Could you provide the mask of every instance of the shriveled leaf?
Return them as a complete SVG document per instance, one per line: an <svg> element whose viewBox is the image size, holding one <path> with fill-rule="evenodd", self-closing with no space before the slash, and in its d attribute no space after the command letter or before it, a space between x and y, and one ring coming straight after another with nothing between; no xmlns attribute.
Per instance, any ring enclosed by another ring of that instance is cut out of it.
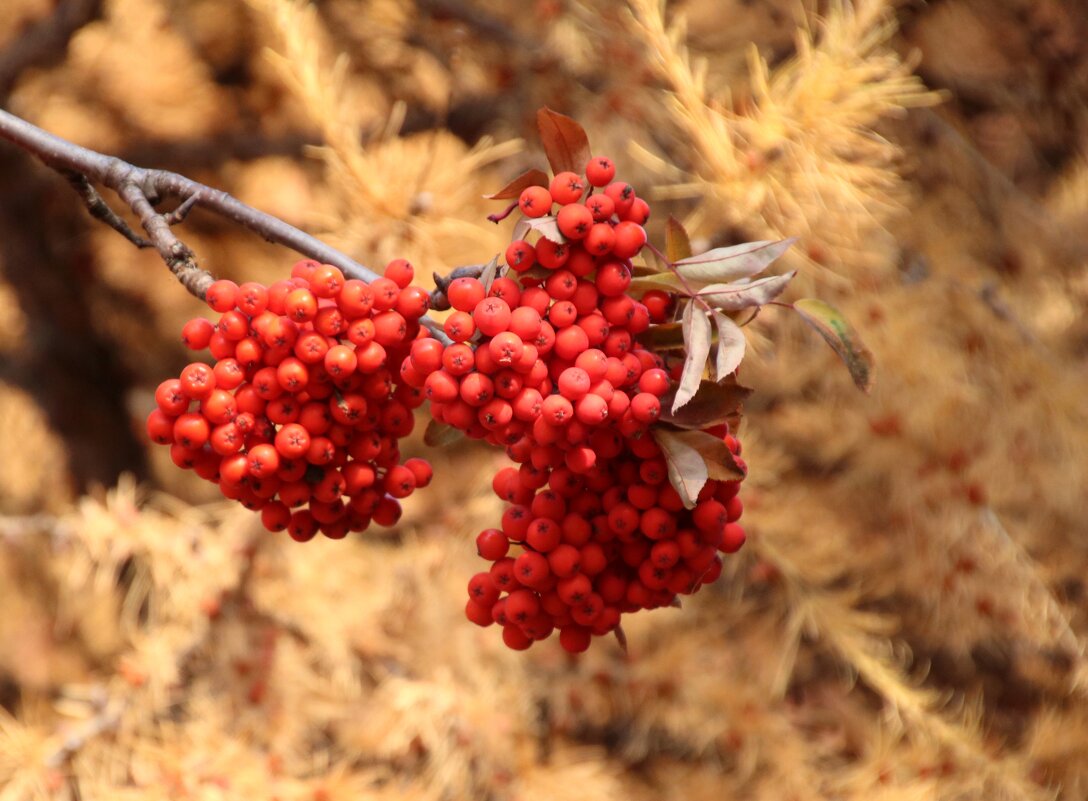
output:
<svg viewBox="0 0 1088 801"><path fill-rule="evenodd" d="M703 461L709 478L721 481L739 480L745 478L745 472L737 463L734 456L722 439L704 431L690 430L673 432L676 438L699 454Z"/></svg>
<svg viewBox="0 0 1088 801"><path fill-rule="evenodd" d="M676 388L672 388L661 398L662 410L659 421L682 428L700 430L725 423L731 423L738 417L741 406L752 390L736 383L735 379L730 377L720 383L705 381L701 383L694 396L680 411L674 414L669 411Z"/></svg>
<svg viewBox="0 0 1088 801"><path fill-rule="evenodd" d="M484 195L485 198L494 200L519 198L523 190L530 186L548 187L548 176L544 171L534 168L518 176L497 192L490 195Z"/></svg>
<svg viewBox="0 0 1088 801"><path fill-rule="evenodd" d="M688 234L679 220L670 215L666 223L665 240L666 245L665 254L669 261L675 264L691 257L692 250Z"/></svg>
<svg viewBox="0 0 1088 801"><path fill-rule="evenodd" d="M500 257L496 254L493 258L484 268L480 275L479 279L483 285L485 292L489 291L497 276L498 265Z"/></svg>
<svg viewBox="0 0 1088 801"><path fill-rule="evenodd" d="M691 301L685 309L682 318L682 324L686 354L678 389L672 403L671 410L674 414L693 397L701 381L711 346L711 326L706 312Z"/></svg>
<svg viewBox="0 0 1088 801"><path fill-rule="evenodd" d="M655 440L661 448L667 465L670 482L679 495L685 507L689 509L694 508L699 493L709 478L709 472L703 458L698 451L687 443L679 436L682 432L656 427L651 429Z"/></svg>
<svg viewBox="0 0 1088 801"><path fill-rule="evenodd" d="M445 447L458 442L465 438L463 432L449 425L434 420L430 420L424 433L424 444L430 447Z"/></svg>
<svg viewBox="0 0 1088 801"><path fill-rule="evenodd" d="M781 294L796 274L796 270L785 274L763 278L749 282L726 284L713 284L696 292L702 300L715 308L726 311L734 311L764 305Z"/></svg>
<svg viewBox="0 0 1088 801"><path fill-rule="evenodd" d="M875 365L873 357L856 332L839 310L822 300L809 298L796 301L793 305L794 310L807 322L815 328L845 363L856 386L867 393L871 390Z"/></svg>
<svg viewBox="0 0 1088 801"><path fill-rule="evenodd" d="M636 275L632 280L628 291L634 294L656 289L668 292L684 292L684 287L680 279L674 273L660 272L647 275Z"/></svg>
<svg viewBox="0 0 1088 801"><path fill-rule="evenodd" d="M758 274L783 254L796 241L795 237L780 241L761 241L714 249L676 261L675 266L685 279L706 283L714 282L726 283Z"/></svg>
<svg viewBox="0 0 1088 801"><path fill-rule="evenodd" d="M583 128L574 119L545 107L538 110L537 121L543 148L554 173L569 171L581 175L591 155L588 138Z"/></svg>
<svg viewBox="0 0 1088 801"><path fill-rule="evenodd" d="M743 331L734 320L721 312L715 311L713 315L718 335L718 339L716 347L715 372L715 380L722 381L735 371L743 359L745 353L746 341Z"/></svg>
<svg viewBox="0 0 1088 801"><path fill-rule="evenodd" d="M654 351L677 350L684 347L684 337L682 324L676 322L653 325L638 335L638 341L649 349Z"/></svg>
<svg viewBox="0 0 1088 801"><path fill-rule="evenodd" d="M538 231L543 237L559 244L563 244L567 241L560 231L557 224L557 217L553 215L536 218L526 218L530 229Z"/></svg>

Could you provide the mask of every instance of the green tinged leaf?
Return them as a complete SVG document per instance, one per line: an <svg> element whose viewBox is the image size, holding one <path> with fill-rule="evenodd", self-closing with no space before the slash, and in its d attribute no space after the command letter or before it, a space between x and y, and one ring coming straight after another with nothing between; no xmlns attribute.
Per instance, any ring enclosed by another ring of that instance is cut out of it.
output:
<svg viewBox="0 0 1088 801"><path fill-rule="evenodd" d="M737 369L744 357L746 345L746 340L742 330L733 319L718 311L714 311L713 316L718 334L718 339L716 347L715 372L716 380L721 381L725 379Z"/></svg>
<svg viewBox="0 0 1088 801"><path fill-rule="evenodd" d="M657 351L680 349L684 347L684 337L682 324L673 322L650 326L647 330L638 335L638 341L649 349Z"/></svg>
<svg viewBox="0 0 1088 801"><path fill-rule="evenodd" d="M872 354L840 311L822 300L809 298L796 301L793 305L794 310L807 322L816 329L845 363L856 386L867 394L871 390L875 365Z"/></svg>
<svg viewBox="0 0 1088 801"><path fill-rule="evenodd" d="M772 276L745 283L714 284L699 290L697 294L703 301L716 308L726 311L734 311L766 304L781 294L796 274L796 270L782 275Z"/></svg>
<svg viewBox="0 0 1088 801"><path fill-rule="evenodd" d="M527 222L530 229L538 231L542 236L551 241L560 244L566 243L566 239L562 234L558 228L556 215L551 215L537 218L527 218Z"/></svg>
<svg viewBox="0 0 1088 801"><path fill-rule="evenodd" d="M709 473L703 458L697 450L689 445L678 435L682 432L656 427L651 429L655 439L662 450L667 465L670 482L679 495L685 507L689 509L694 508L699 493L709 478Z"/></svg>
<svg viewBox="0 0 1088 801"><path fill-rule="evenodd" d="M569 171L581 175L591 155L588 138L583 128L574 119L545 107L538 110L537 121L543 147L553 172L557 174L564 171Z"/></svg>
<svg viewBox="0 0 1088 801"><path fill-rule="evenodd" d="M676 388L672 388L661 398L662 410L659 420L680 428L700 430L727 423L732 424L739 416L740 409L745 399L751 394L752 390L736 383L735 379L731 377L722 382L703 381L690 401L675 414L669 411Z"/></svg>
<svg viewBox="0 0 1088 801"><path fill-rule="evenodd" d="M494 200L519 198L523 190L530 186L548 187L548 176L544 171L534 168L523 173L514 179L496 193L483 197Z"/></svg>
<svg viewBox="0 0 1088 801"><path fill-rule="evenodd" d="M671 263L675 264L692 256L692 251L689 236L680 221L670 215L666 223L665 240L666 244L665 255Z"/></svg>
<svg viewBox="0 0 1088 801"><path fill-rule="evenodd" d="M671 292L686 292L680 279L674 273L655 273L648 275L637 276L632 279L629 289L630 293L635 294L655 289Z"/></svg>
<svg viewBox="0 0 1088 801"><path fill-rule="evenodd" d="M757 275L782 255L797 239L792 238L780 241L763 241L747 243L729 247L716 248L701 254L684 258L676 262L675 266L684 278L693 281L705 283L728 283L739 279Z"/></svg>
<svg viewBox="0 0 1088 801"><path fill-rule="evenodd" d="M458 442L463 439L465 435L458 429L432 419L428 424L424 434L424 443L429 447L445 447Z"/></svg>
<svg viewBox="0 0 1088 801"><path fill-rule="evenodd" d="M693 397L701 381L711 346L711 325L706 313L703 309L693 302L689 302L683 312L682 323L686 355L678 388L670 410L674 413Z"/></svg>

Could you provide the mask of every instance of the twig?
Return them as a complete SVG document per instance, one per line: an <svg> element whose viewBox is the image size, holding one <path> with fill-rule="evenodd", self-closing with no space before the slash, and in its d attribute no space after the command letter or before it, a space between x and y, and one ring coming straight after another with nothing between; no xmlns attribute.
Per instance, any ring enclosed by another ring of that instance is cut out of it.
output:
<svg viewBox="0 0 1088 801"><path fill-rule="evenodd" d="M70 171L65 171L65 176L82 199L89 213L95 218L105 223L122 235L138 248L148 248L153 246L151 242L140 236L122 219L110 207L84 175Z"/></svg>
<svg viewBox="0 0 1088 801"><path fill-rule="evenodd" d="M468 265L455 268L449 274L444 276L437 273L432 274L437 288L430 293L430 308L437 310L445 310L451 308L446 293L451 282L459 277L470 277L479 278L485 269L486 265Z"/></svg>
<svg viewBox="0 0 1088 801"><path fill-rule="evenodd" d="M286 246L305 256L340 268L347 276L370 282L380 277L343 253L280 219L249 206L223 191L215 189L173 172L142 168L119 159L82 147L53 135L6 111L0 110L0 138L7 139L38 158L49 167L66 175L74 173L90 186L93 181L112 189L137 215L149 239L171 271L189 292L202 299L215 277L197 265L194 254L169 228L172 223L180 222L195 205L224 217L260 235L267 241ZM179 208L165 215L155 210L154 203L169 197L184 199ZM441 340L446 339L440 325L425 316L420 322ZM127 233L99 209L98 216L135 244L139 244Z"/></svg>
<svg viewBox="0 0 1088 801"><path fill-rule="evenodd" d="M199 194L194 194L184 201L174 210L164 215L167 224L172 226L184 222L191 210L195 207L199 200Z"/></svg>

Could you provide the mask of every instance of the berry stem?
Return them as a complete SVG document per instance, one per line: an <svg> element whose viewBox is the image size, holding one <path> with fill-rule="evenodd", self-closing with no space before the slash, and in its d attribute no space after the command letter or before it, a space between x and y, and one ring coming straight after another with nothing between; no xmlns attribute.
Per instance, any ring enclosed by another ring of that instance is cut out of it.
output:
<svg viewBox="0 0 1088 801"><path fill-rule="evenodd" d="M486 219L496 224L504 220L519 207L519 203L515 202L507 207L504 211L488 215Z"/></svg>

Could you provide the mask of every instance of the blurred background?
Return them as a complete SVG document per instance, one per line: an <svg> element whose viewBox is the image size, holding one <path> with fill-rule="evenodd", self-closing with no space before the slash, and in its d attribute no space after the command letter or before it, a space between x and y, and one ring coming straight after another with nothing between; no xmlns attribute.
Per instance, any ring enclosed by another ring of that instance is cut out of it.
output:
<svg viewBox="0 0 1088 801"><path fill-rule="evenodd" d="M157 261L90 218L64 180L5 142L0 153L0 799L685 799L1082 799L1087 797L1088 461L1088 9L1078 0L687 0L663 6L654 0L414 0L5 0L0 15L0 105L62 136L141 165L181 171L317 234L371 267L406 256L423 276L501 253L511 229L484 221L498 204L481 199L528 166L545 166L535 135L535 110L544 104L576 117L652 206L651 239L671 213L684 221L700 248L797 235L780 269L799 269L791 296L816 295L839 305L862 333L879 365L873 395L860 395L824 343L784 309L767 309L751 327L742 381L755 388L741 431L750 475L743 492L749 541L714 586L676 608L626 619L629 654L605 639L571 660L553 640L519 654L463 619L466 581L481 568L472 539L502 512L489 481L504 457L479 446L431 453L437 479L411 500L397 529L302 546L263 531L250 512L216 501L214 488L179 470L142 433L155 386L187 363L179 326L203 310ZM198 209L178 232L216 276L273 282L296 257ZM418 430L405 449L424 453Z"/></svg>

